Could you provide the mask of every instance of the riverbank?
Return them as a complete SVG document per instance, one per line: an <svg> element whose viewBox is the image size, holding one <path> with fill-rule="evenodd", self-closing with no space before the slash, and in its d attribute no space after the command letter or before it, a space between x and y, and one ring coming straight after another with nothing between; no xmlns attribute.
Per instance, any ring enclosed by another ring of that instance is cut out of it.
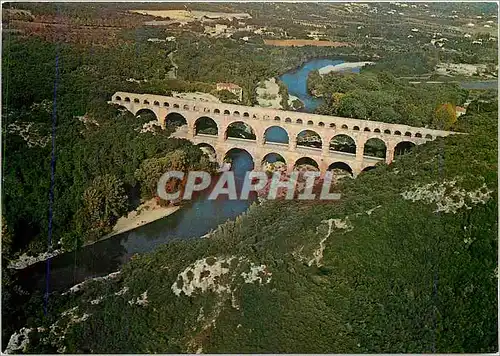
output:
<svg viewBox="0 0 500 356"><path fill-rule="evenodd" d="M323 67L318 70L320 75L324 75L329 73L332 72L337 72L351 70L358 68L365 67L363 66L374 64L374 62L366 61L362 62L346 62L334 65L330 65Z"/></svg>
<svg viewBox="0 0 500 356"><path fill-rule="evenodd" d="M180 206L171 206L165 207L159 206L156 202L154 198L141 204L138 208L131 212L126 216L120 217L113 228L112 232L102 238L98 241L123 233L124 233L157 220L168 216L180 209Z"/></svg>
<svg viewBox="0 0 500 356"><path fill-rule="evenodd" d="M120 218L113 228L112 232L95 241L89 242L84 244L83 247L91 245L119 234L127 232L152 222L168 216L180 209L180 206L160 207L153 198L141 204L138 208L131 212L126 216ZM7 268L19 270L24 269L32 265L46 260L55 257L68 251L61 248L50 252L43 252L36 256L30 256L25 253L15 260L10 262Z"/></svg>

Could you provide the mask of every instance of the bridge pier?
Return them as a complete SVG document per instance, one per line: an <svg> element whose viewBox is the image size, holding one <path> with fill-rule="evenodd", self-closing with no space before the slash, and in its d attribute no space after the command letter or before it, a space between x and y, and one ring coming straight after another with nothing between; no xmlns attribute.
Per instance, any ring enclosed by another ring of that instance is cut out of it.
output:
<svg viewBox="0 0 500 356"><path fill-rule="evenodd" d="M388 165L389 164L393 161L394 157L394 152L396 144L395 142L389 141L386 145L386 156L385 161Z"/></svg>

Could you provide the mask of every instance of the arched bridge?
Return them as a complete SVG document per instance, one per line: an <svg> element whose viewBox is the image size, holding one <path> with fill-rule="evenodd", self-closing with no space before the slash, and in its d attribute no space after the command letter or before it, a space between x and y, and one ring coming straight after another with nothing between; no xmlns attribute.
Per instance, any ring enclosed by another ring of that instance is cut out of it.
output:
<svg viewBox="0 0 500 356"><path fill-rule="evenodd" d="M210 145L215 152L217 159L221 163L229 150L237 148L246 150L252 157L257 168L271 153L281 155L290 171L296 164L306 158L312 159L322 173L331 168L342 168L351 172L354 176L380 162L391 163L396 154L411 145L423 144L440 136L446 136L454 132L373 121L281 110L176 98L167 96L121 92L115 92L110 103L122 106L135 115L146 110L152 112L164 128L170 119L182 119L186 125L186 129L177 131L176 136L188 139L197 144ZM268 133L271 128L284 131L283 136L287 138L285 142L273 142L268 137ZM231 137L231 127L250 127L246 137ZM211 130L203 132L201 123L211 123Z"/></svg>

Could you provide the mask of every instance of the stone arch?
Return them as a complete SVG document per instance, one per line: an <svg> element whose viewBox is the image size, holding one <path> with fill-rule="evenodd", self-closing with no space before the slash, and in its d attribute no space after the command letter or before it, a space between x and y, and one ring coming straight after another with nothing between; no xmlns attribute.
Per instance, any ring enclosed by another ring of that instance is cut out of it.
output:
<svg viewBox="0 0 500 356"><path fill-rule="evenodd" d="M115 99L117 101L121 101L122 100L120 96L116 96Z"/></svg>
<svg viewBox="0 0 500 356"><path fill-rule="evenodd" d="M356 152L356 143L354 139L350 136L345 134L340 134L333 136L329 143L329 149L333 151L348 153L355 154Z"/></svg>
<svg viewBox="0 0 500 356"><path fill-rule="evenodd" d="M381 158L385 158L387 149L386 145L384 141L378 138L370 138L365 142L363 155L368 156Z"/></svg>
<svg viewBox="0 0 500 356"><path fill-rule="evenodd" d="M135 116L138 118L149 118L150 122L152 120L157 120L158 118L156 114L153 110L147 108L143 108L136 111Z"/></svg>
<svg viewBox="0 0 500 356"><path fill-rule="evenodd" d="M296 160L294 164L294 169L295 171L297 167L305 164L315 168L317 170L319 170L319 166L317 162L313 159L309 157L305 156L306 157L302 157Z"/></svg>
<svg viewBox="0 0 500 356"><path fill-rule="evenodd" d="M341 129L343 129L348 130L348 126L345 124L344 123L341 127Z"/></svg>
<svg viewBox="0 0 500 356"><path fill-rule="evenodd" d="M314 124L315 123L311 120L308 120L307 123L308 126L313 126Z"/></svg>
<svg viewBox="0 0 500 356"><path fill-rule="evenodd" d="M397 130L394 132L394 135L401 136L401 132Z"/></svg>
<svg viewBox="0 0 500 356"><path fill-rule="evenodd" d="M285 117L285 123L291 123L292 119L291 121L291 118L287 117L286 119Z"/></svg>
<svg viewBox="0 0 500 356"><path fill-rule="evenodd" d="M422 134L418 132L415 134L415 137L420 138L422 138Z"/></svg>
<svg viewBox="0 0 500 356"><path fill-rule="evenodd" d="M124 101L125 99L125 102L129 102L132 100L128 97L125 97Z"/></svg>
<svg viewBox="0 0 500 356"><path fill-rule="evenodd" d="M140 103L140 100L138 98L134 98L134 103Z"/></svg>
<svg viewBox="0 0 500 356"><path fill-rule="evenodd" d="M183 110L189 110L189 106L186 104L184 105L183 106Z"/></svg>
<svg viewBox="0 0 500 356"><path fill-rule="evenodd" d="M253 170L255 166L255 162L254 158L251 153L244 149L242 148L234 147L230 149L224 154L223 160L224 162L228 161L229 156L236 153L241 152L246 155L250 157L252 164L251 162L251 167L247 167L250 169L248 170Z"/></svg>
<svg viewBox="0 0 500 356"><path fill-rule="evenodd" d="M415 144L413 142L407 141L401 141L395 146L394 153L394 157L400 156L409 152L415 147Z"/></svg>
<svg viewBox="0 0 500 356"><path fill-rule="evenodd" d="M164 102L163 105L165 107L169 107L170 106L168 102Z"/></svg>
<svg viewBox="0 0 500 356"><path fill-rule="evenodd" d="M257 114L253 114L252 117L254 119L258 119L258 115Z"/></svg>
<svg viewBox="0 0 500 356"><path fill-rule="evenodd" d="M303 120L301 119L297 119L296 122L298 124L303 124Z"/></svg>
<svg viewBox="0 0 500 356"><path fill-rule="evenodd" d="M316 131L308 129L306 129L298 133L296 137L296 141L297 147L301 146L304 147L321 148L322 146L322 141L321 137Z"/></svg>
<svg viewBox="0 0 500 356"><path fill-rule="evenodd" d="M250 125L242 121L232 121L226 128L224 134L225 140L231 137L234 138L244 139L251 140L256 140L256 136L255 131Z"/></svg>
<svg viewBox="0 0 500 356"><path fill-rule="evenodd" d="M148 105L151 103L146 99L143 101L143 104Z"/></svg>
<svg viewBox="0 0 500 356"><path fill-rule="evenodd" d="M175 103L174 105L173 103L173 108L177 108L178 110L179 106L179 105Z"/></svg>
<svg viewBox="0 0 500 356"><path fill-rule="evenodd" d="M370 128L366 127L365 127L363 131L366 132L371 132Z"/></svg>
<svg viewBox="0 0 500 356"><path fill-rule="evenodd" d="M249 113L248 112L244 112L243 115L243 117L249 117Z"/></svg>
<svg viewBox="0 0 500 356"><path fill-rule="evenodd" d="M165 116L164 122L165 126L178 127L185 125L187 125L187 120L184 116L179 113L175 112L172 112Z"/></svg>
<svg viewBox="0 0 500 356"><path fill-rule="evenodd" d="M210 161L215 162L217 161L217 153L214 147L211 145L207 143L199 143L197 146L205 153L210 157Z"/></svg>
<svg viewBox="0 0 500 356"><path fill-rule="evenodd" d="M240 116L240 112L238 111L234 111L233 114L233 116L238 117Z"/></svg>
<svg viewBox="0 0 500 356"><path fill-rule="evenodd" d="M391 131L389 129L385 129L384 132L384 134L391 134Z"/></svg>
<svg viewBox="0 0 500 356"><path fill-rule="evenodd" d="M359 131L360 130L359 126L354 126L353 129L355 131Z"/></svg>
<svg viewBox="0 0 500 356"><path fill-rule="evenodd" d="M214 109L214 113L216 114L220 114L220 110L218 109Z"/></svg>
<svg viewBox="0 0 500 356"><path fill-rule="evenodd" d="M377 129L374 129L374 133L381 133L381 130L379 128L375 128Z"/></svg>
<svg viewBox="0 0 500 356"><path fill-rule="evenodd" d="M433 135L427 134L425 136L426 139L431 139L431 141L433 137L431 136Z"/></svg>
<svg viewBox="0 0 500 356"><path fill-rule="evenodd" d="M331 128L336 128L336 124L334 123L330 123L329 126Z"/></svg>
<svg viewBox="0 0 500 356"><path fill-rule="evenodd" d="M286 171L287 169L286 161L284 157L280 154L273 152L269 153L264 156L261 162L261 167L262 167L264 171Z"/></svg>
<svg viewBox="0 0 500 356"><path fill-rule="evenodd" d="M218 126L216 122L216 121L211 118L206 116L202 116L195 121L194 125L194 129L195 135L202 134L214 135L217 136L218 134Z"/></svg>
<svg viewBox="0 0 500 356"><path fill-rule="evenodd" d="M404 136L408 137L412 137L412 136L411 132L407 132L409 131L405 132Z"/></svg>
<svg viewBox="0 0 500 356"><path fill-rule="evenodd" d="M281 118L279 116L275 116L274 119L274 121L281 121Z"/></svg>
<svg viewBox="0 0 500 356"><path fill-rule="evenodd" d="M323 122L319 122L318 125L320 127L325 127L325 123Z"/></svg>
<svg viewBox="0 0 500 356"><path fill-rule="evenodd" d="M160 105L158 101L154 101L154 105L157 106L159 106Z"/></svg>
<svg viewBox="0 0 500 356"><path fill-rule="evenodd" d="M288 133L283 127L274 125L276 126L270 126L265 129L263 140L264 143L271 142L288 144L289 142L289 135Z"/></svg>
<svg viewBox="0 0 500 356"><path fill-rule="evenodd" d="M327 170L329 171L338 170L346 172L351 176L353 176L353 171L351 167L346 163L344 162L338 161L329 165L328 169Z"/></svg>
<svg viewBox="0 0 500 356"><path fill-rule="evenodd" d="M226 109L225 111L224 109L224 115L230 115L230 111Z"/></svg>
<svg viewBox="0 0 500 356"><path fill-rule="evenodd" d="M203 112L210 113L210 109L206 107L204 107L203 110Z"/></svg>

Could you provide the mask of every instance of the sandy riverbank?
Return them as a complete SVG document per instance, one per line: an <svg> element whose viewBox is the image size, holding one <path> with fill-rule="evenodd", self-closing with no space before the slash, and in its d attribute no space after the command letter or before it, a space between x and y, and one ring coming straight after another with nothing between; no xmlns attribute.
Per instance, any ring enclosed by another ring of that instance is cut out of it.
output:
<svg viewBox="0 0 500 356"><path fill-rule="evenodd" d="M374 64L374 62L365 61L363 62L350 62L342 63L335 65L330 65L323 67L319 69L319 74L322 75L327 74L331 72L336 72L348 70L365 66L365 65Z"/></svg>
<svg viewBox="0 0 500 356"><path fill-rule="evenodd" d="M154 199L152 199L142 204L135 210L131 212L126 216L122 217L118 220L111 233L103 237L103 239L111 237L137 228L172 214L181 208L178 206L174 206L162 207L158 205Z"/></svg>
<svg viewBox="0 0 500 356"><path fill-rule="evenodd" d="M142 204L135 210L131 212L126 216L122 217L118 220L111 233L102 237L98 240L84 244L84 247L114 236L137 228L170 215L180 209L180 206L176 206L162 207L156 204L156 200L152 199ZM34 264L54 257L67 251L61 249L57 249L51 252L45 252L35 256L29 256L25 253L17 259L8 263L8 268L15 269L23 269Z"/></svg>

